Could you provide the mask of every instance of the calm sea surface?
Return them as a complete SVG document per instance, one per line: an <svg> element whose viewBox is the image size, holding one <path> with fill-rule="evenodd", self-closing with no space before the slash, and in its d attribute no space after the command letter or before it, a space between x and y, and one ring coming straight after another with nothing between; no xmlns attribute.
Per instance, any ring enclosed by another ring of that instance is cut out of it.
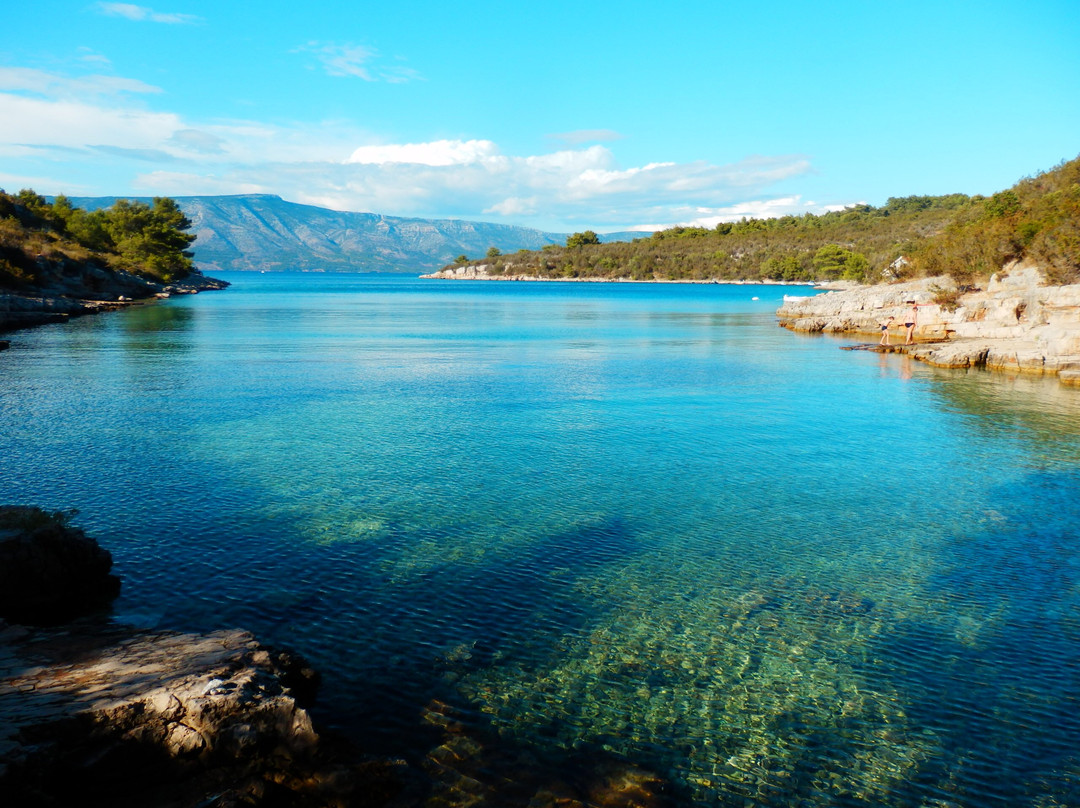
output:
<svg viewBox="0 0 1080 808"><path fill-rule="evenodd" d="M225 274L233 288L20 333L0 356L0 501L80 510L76 521L109 548L124 582L116 616L139 625L186 629L240 626L306 654L326 675L316 718L371 750L423 762L445 804L468 804L482 788L492 804L515 804L498 791L624 761L657 774L680 805L1059 806L1080 804L1080 393L1040 379L934 369L894 356L839 351L840 339L793 335L774 324L784 287L423 281L409 277Z"/></svg>

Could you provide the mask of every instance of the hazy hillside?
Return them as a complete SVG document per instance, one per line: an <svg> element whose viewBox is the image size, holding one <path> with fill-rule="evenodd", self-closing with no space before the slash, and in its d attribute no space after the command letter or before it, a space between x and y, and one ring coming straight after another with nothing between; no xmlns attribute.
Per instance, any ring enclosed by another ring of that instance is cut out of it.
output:
<svg viewBox="0 0 1080 808"><path fill-rule="evenodd" d="M463 254L473 259L483 256L491 246L505 253L564 243L567 234L547 233L524 227L456 220L411 219L370 213L343 212L288 202L275 195L174 197L193 225L191 232L198 236L192 248L196 264L203 270L311 270L417 272L440 268ZM111 206L116 197L71 197L72 204L90 210ZM618 233L604 239L619 239ZM626 237L642 234L620 234Z"/></svg>

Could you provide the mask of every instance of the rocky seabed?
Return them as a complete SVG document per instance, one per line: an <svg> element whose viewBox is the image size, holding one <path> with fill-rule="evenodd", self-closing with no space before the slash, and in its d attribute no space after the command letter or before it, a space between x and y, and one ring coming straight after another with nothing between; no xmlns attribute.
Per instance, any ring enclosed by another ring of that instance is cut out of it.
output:
<svg viewBox="0 0 1080 808"><path fill-rule="evenodd" d="M891 316L895 318L889 334L892 344L904 342L904 322L913 301L920 305L914 343L899 350L931 365L950 368L981 367L1057 376L1062 383L1080 386L1080 285L1047 286L1039 267L1014 263L992 277L986 287L958 295L955 309L935 302L946 292L957 289L951 279L942 277L839 291L811 297L789 297L777 313L780 325L796 332L881 335L881 325Z"/></svg>

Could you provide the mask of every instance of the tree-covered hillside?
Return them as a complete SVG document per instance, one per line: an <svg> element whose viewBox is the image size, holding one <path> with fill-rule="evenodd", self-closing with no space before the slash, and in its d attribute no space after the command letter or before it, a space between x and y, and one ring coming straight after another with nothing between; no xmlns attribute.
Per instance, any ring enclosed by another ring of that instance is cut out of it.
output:
<svg viewBox="0 0 1080 808"><path fill-rule="evenodd" d="M171 198L155 198L151 204L120 200L108 209L89 211L73 206L66 197L60 196L51 203L31 190L24 190L13 196L0 190L0 285L15 289L47 285L51 275L61 274L77 265L89 265L106 272L127 272L155 282L169 282L183 279L196 271L188 249L196 237L186 232L192 225Z"/></svg>
<svg viewBox="0 0 1080 808"><path fill-rule="evenodd" d="M841 279L876 282L924 274L950 274L960 282L995 271L1010 259L1029 257L1043 265L1055 283L1080 282L1080 161L1079 157L990 197L953 195L892 198L882 207L862 205L831 213L721 223L714 228L675 227L629 243L597 244L589 232L571 235L567 244L449 265L487 265L489 275L522 275L552 278L596 278L646 280L736 280L819 281Z"/></svg>

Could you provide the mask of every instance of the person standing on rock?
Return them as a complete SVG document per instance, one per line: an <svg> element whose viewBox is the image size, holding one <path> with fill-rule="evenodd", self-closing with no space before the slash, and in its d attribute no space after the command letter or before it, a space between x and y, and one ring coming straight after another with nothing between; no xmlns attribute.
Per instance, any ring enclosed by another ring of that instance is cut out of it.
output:
<svg viewBox="0 0 1080 808"><path fill-rule="evenodd" d="M904 325L906 329L905 345L913 344L913 336L917 321L918 309L919 305L914 301L910 301L912 306L906 317Z"/></svg>
<svg viewBox="0 0 1080 808"><path fill-rule="evenodd" d="M881 324L881 328L882 336L879 345L887 346L891 344L889 332L888 330L891 326L895 318L891 316L887 320Z"/></svg>

